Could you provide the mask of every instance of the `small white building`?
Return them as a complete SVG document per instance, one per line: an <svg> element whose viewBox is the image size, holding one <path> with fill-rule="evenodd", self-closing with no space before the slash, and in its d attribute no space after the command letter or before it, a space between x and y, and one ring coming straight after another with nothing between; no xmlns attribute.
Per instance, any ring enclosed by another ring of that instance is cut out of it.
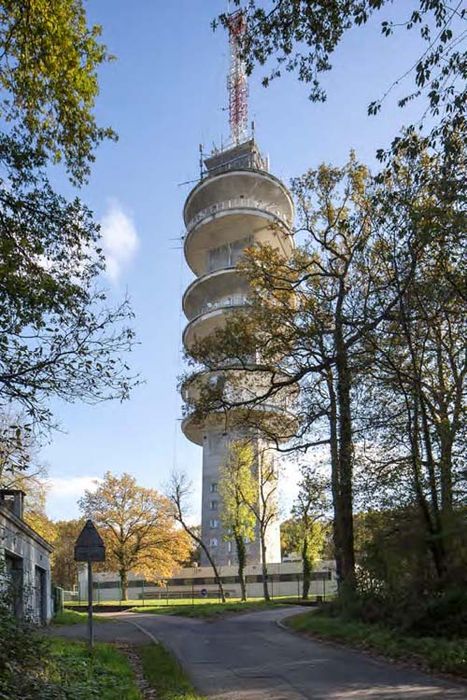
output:
<svg viewBox="0 0 467 700"><path fill-rule="evenodd" d="M205 597L211 599L218 599L219 589L211 567L186 567L175 572L171 578L162 582L149 581L134 573L128 576L128 600L144 600ZM269 592L272 598L285 597L301 597L303 582L302 561L268 564L268 576ZM336 594L337 588L335 561L321 561L316 563L311 576L310 598L318 597L325 599ZM120 584L117 572L93 573L93 598L96 603L121 600ZM237 566L219 566L218 570L226 596L230 598L240 598L241 592ZM263 594L263 585L262 568L260 564L248 564L245 569L247 594L249 598L261 598ZM78 577L78 600L87 601L87 568L81 566Z"/></svg>
<svg viewBox="0 0 467 700"><path fill-rule="evenodd" d="M11 588L13 610L18 617L29 617L39 624L46 624L51 618L53 609L51 587L50 556L54 548L23 520L24 492L19 490L0 489L0 564L4 579Z"/></svg>

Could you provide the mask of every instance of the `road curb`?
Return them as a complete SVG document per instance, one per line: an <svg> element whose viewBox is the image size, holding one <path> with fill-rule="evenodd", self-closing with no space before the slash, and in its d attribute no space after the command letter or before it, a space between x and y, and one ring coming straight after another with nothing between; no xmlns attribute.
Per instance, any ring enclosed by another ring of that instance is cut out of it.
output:
<svg viewBox="0 0 467 700"><path fill-rule="evenodd" d="M125 619L122 619L121 621L134 626L140 630L144 634L149 638L151 639L153 643L158 644L159 644L159 640L150 632L147 630L142 626L136 622Z"/></svg>
<svg viewBox="0 0 467 700"><path fill-rule="evenodd" d="M281 619L275 620L276 625L281 629L295 636L297 633L296 631L284 623L283 620L288 619L297 615L298 615L302 614L299 612L295 612L293 613L285 616Z"/></svg>

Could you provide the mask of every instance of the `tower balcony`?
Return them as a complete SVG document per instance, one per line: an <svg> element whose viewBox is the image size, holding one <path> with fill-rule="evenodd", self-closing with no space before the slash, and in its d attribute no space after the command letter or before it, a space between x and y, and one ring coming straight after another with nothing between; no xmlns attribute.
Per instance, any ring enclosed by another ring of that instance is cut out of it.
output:
<svg viewBox="0 0 467 700"><path fill-rule="evenodd" d="M226 314L234 310L242 309L247 303L247 297L239 296L207 303L199 315L192 319L185 328L182 338L185 347L190 348L196 343L206 338L224 325L226 318Z"/></svg>
<svg viewBox="0 0 467 700"><path fill-rule="evenodd" d="M185 224L189 229L189 223L201 212L219 203L239 198L249 199L263 203L266 207L270 206L280 212L280 216L289 227L292 223L294 214L294 204L288 191L281 181L269 173L261 170L247 169L237 169L210 176L200 181L193 189L188 196L185 204L183 213Z"/></svg>
<svg viewBox="0 0 467 700"><path fill-rule="evenodd" d="M269 203L256 198L241 196L216 202L198 211L186 224L188 234L204 219L222 212L243 209L263 212L272 216L287 229L291 228L292 222L290 217L285 213L283 209L273 203Z"/></svg>
<svg viewBox="0 0 467 700"><path fill-rule="evenodd" d="M262 404L257 406L254 410L249 410L247 415L243 410L218 411L214 411L203 418L199 418L192 413L188 413L182 420L181 427L185 436L196 445L203 446L206 433L210 431L218 431L242 434L247 427L259 430L264 438L275 439L279 442L286 442L292 439L297 430L298 422L294 414L275 405Z"/></svg>
<svg viewBox="0 0 467 700"><path fill-rule="evenodd" d="M270 211L257 202L258 206L250 206L252 200L237 199L221 202L201 212L203 215L197 218L188 231L184 241L184 250L186 261L193 272L199 277L222 267L234 266L247 246L257 244L268 244L281 251L285 258L289 258L294 248L293 238L286 223L274 211Z"/></svg>
<svg viewBox="0 0 467 700"><path fill-rule="evenodd" d="M277 439L285 441L293 435L297 428L297 419L293 412L299 389L295 385L282 387L274 394L268 397L268 390L271 386L271 373L257 370L253 372L239 367L220 371L208 371L202 372L189 379L182 387L182 395L185 402L186 415L182 423L182 428L186 436L197 444L202 444L202 436L205 431L217 429L238 431L249 425L274 435ZM195 408L203 398L204 392L218 392L219 402L218 409L215 408L216 401L212 393L207 395L212 408L209 413L201 418L195 414ZM260 397L266 397L257 403L252 403ZM225 404L232 406L226 412L224 408Z"/></svg>
<svg viewBox="0 0 467 700"><path fill-rule="evenodd" d="M237 271L235 267L227 267L210 273L193 281L185 292L182 304L185 315L190 322L204 313L217 308L240 304L244 305L248 290L248 284L243 275Z"/></svg>

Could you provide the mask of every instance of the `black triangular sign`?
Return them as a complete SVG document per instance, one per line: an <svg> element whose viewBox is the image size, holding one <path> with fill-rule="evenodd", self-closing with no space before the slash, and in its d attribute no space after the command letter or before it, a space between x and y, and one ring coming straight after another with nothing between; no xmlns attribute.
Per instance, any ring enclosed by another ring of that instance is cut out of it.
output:
<svg viewBox="0 0 467 700"><path fill-rule="evenodd" d="M75 561L105 561L105 547L102 539L96 528L91 520L87 520L86 523L76 541L75 546Z"/></svg>

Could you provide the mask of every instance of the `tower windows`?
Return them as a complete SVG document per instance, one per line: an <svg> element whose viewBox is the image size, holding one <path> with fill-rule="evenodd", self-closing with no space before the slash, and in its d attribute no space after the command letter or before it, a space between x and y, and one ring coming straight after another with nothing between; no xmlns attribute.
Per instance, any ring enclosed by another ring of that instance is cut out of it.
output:
<svg viewBox="0 0 467 700"><path fill-rule="evenodd" d="M209 542L210 547L217 547L218 545L218 539L216 538L211 538Z"/></svg>
<svg viewBox="0 0 467 700"><path fill-rule="evenodd" d="M212 482L210 485L210 492L213 493L217 493L218 489L218 485L217 482Z"/></svg>
<svg viewBox="0 0 467 700"><path fill-rule="evenodd" d="M212 249L208 251L208 272L210 272L227 267L234 267L242 255L245 248L251 245L253 241L252 236L248 236Z"/></svg>
<svg viewBox="0 0 467 700"><path fill-rule="evenodd" d="M208 522L210 522L210 527L213 528L218 528L219 526L219 521L216 519L212 519Z"/></svg>
<svg viewBox="0 0 467 700"><path fill-rule="evenodd" d="M214 500L211 500L210 503L210 510L218 511L218 501Z"/></svg>

